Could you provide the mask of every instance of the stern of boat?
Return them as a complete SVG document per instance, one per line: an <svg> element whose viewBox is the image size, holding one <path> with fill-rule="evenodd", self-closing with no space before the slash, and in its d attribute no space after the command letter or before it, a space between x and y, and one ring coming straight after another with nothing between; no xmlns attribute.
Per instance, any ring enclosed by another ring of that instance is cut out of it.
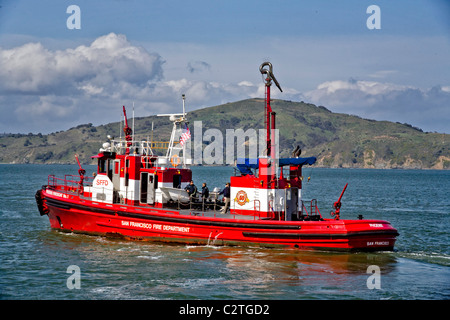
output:
<svg viewBox="0 0 450 320"><path fill-rule="evenodd" d="M399 236L398 232L388 221L380 220L362 220L343 220L346 228L349 248L352 250L363 251L393 251L397 236Z"/></svg>

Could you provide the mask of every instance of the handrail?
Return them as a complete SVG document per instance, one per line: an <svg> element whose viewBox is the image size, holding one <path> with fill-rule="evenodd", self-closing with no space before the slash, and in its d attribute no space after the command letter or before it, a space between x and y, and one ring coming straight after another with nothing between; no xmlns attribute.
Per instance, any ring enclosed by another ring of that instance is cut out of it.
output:
<svg viewBox="0 0 450 320"><path fill-rule="evenodd" d="M75 175L65 175L64 178L60 178L55 176L56 175L49 175L48 178L48 186L53 187L61 191L71 192L75 192L79 190L80 184L79 176ZM93 182L93 178L91 177L85 177L84 180L83 187L91 187Z"/></svg>
<svg viewBox="0 0 450 320"><path fill-rule="evenodd" d="M319 209L317 205L317 200L315 199L313 199L309 201L310 203L309 207L310 211L309 214L305 205L305 201L303 200L301 201L302 205L302 211L306 212L306 216L315 216L319 215L322 219L322 216Z"/></svg>
<svg viewBox="0 0 450 320"><path fill-rule="evenodd" d="M276 218L276 214L274 206L274 201L273 199L268 201L268 213L270 213L270 215L271 219L275 219ZM281 220L281 216L279 214L279 220Z"/></svg>
<svg viewBox="0 0 450 320"><path fill-rule="evenodd" d="M303 199L301 202L302 204L302 208L301 212L302 210L302 216L303 214L304 216L303 211L306 212L306 216L308 216L309 215L304 203Z"/></svg>
<svg viewBox="0 0 450 320"><path fill-rule="evenodd" d="M316 199L312 199L311 202L310 207L311 205L311 214L313 215L317 215L317 214L321 216L321 214L317 205L317 201Z"/></svg>
<svg viewBox="0 0 450 320"><path fill-rule="evenodd" d="M261 216L259 215L261 215L260 200L256 199L252 201L254 201L254 213L255 211L254 217L256 217L256 212L258 212L258 216L259 220L261 220Z"/></svg>

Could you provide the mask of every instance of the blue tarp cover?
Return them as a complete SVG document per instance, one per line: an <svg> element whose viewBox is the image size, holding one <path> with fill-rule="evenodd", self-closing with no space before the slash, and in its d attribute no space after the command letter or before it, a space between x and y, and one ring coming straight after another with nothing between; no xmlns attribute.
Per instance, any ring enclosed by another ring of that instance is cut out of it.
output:
<svg viewBox="0 0 450 320"><path fill-rule="evenodd" d="M241 174L250 175L254 173L250 170L253 169L257 169L259 165L259 159L254 159L256 158L251 159L247 158L238 158L237 161L237 168L240 170Z"/></svg>
<svg viewBox="0 0 450 320"><path fill-rule="evenodd" d="M294 165L307 165L305 164L311 165L315 163L316 161L316 157L308 157L306 158L280 158L279 161L279 166Z"/></svg>
<svg viewBox="0 0 450 320"><path fill-rule="evenodd" d="M237 160L237 167L243 175L253 174L252 169L257 169L259 166L259 159L239 158ZM316 162L316 157L309 157L305 158L279 158L279 166L296 165L307 165L305 164L311 165Z"/></svg>

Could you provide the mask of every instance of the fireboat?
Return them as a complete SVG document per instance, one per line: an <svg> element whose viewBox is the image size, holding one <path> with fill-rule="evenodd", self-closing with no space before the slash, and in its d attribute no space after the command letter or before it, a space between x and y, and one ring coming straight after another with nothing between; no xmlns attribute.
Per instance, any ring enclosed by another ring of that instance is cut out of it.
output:
<svg viewBox="0 0 450 320"><path fill-rule="evenodd" d="M98 154L92 157L97 159L97 171L94 177L87 176L77 156L75 156L79 166L78 175L48 176L48 183L36 192L35 198L40 215L47 215L52 229L69 232L133 240L143 240L194 245L285 247L299 249L310 249L356 251L393 251L398 232L388 221L359 218L352 220L340 219L341 201L347 186L342 191L338 200L334 203L330 218L322 217L315 199L308 201L302 199L302 167L314 165L316 157L299 158L299 153L294 151L291 158L278 158L275 152L276 113L271 108L270 92L272 83L282 90L273 73L271 62L265 62L259 67L265 86L265 111L266 147L265 154L256 158L237 159L235 175L230 177L228 190L220 201L219 192L212 192L207 196L194 196L185 190L192 179L192 160L183 145L183 139L189 139L185 132L189 124L185 110L185 98L183 94L183 113L168 115L173 123L172 133L165 157L154 154L150 141L135 141L123 106L125 138L111 139L103 144ZM225 205L229 210L223 210Z"/></svg>

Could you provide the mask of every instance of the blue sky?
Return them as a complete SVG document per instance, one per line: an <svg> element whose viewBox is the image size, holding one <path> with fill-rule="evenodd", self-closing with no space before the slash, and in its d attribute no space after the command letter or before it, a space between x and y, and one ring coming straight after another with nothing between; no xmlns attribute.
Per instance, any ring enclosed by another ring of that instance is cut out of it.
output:
<svg viewBox="0 0 450 320"><path fill-rule="evenodd" d="M0 120L0 132L51 132L90 122L96 125L119 120L121 105L131 106L134 101L137 116L180 111L182 93L186 93L188 110L265 95L258 67L265 59L272 62L275 74L283 89L283 93L274 92L274 98L308 102L325 106L332 111L357 115L365 118L409 123L426 131L450 133L450 2L442 0L336 1L263 0L227 1L151 1L135 0L95 1L69 0L0 0L0 112L4 115ZM66 22L70 15L65 11L69 5L79 5L81 29L68 29ZM368 29L366 22L371 15L365 11L374 4L380 8L380 29Z"/></svg>

